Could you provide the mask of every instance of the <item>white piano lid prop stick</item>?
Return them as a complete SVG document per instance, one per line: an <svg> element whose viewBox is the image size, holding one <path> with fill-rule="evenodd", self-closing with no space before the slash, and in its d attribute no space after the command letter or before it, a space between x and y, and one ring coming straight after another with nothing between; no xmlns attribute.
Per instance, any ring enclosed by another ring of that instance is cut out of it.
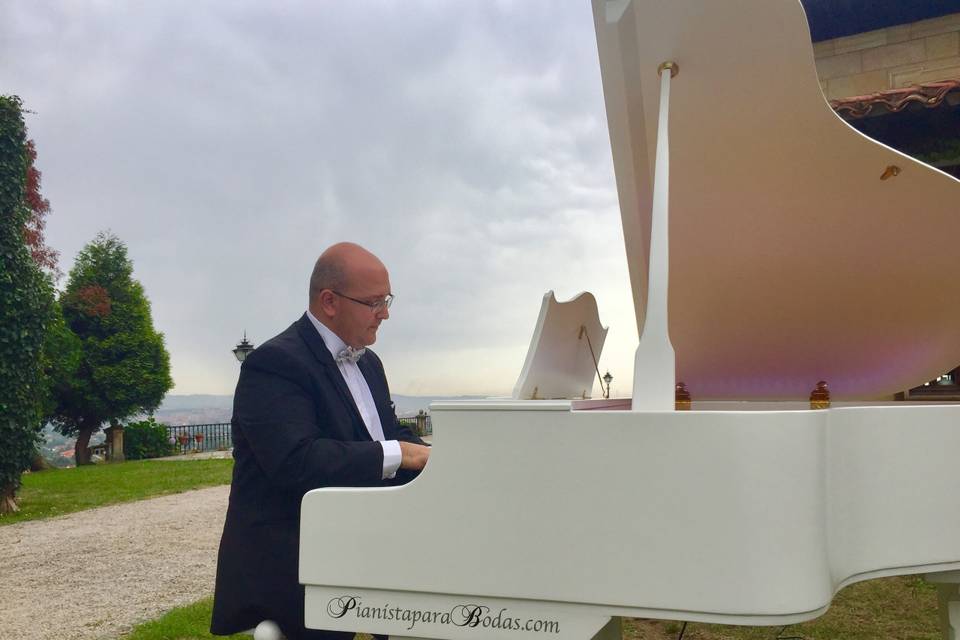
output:
<svg viewBox="0 0 960 640"><path fill-rule="evenodd" d="M632 407L633 411L673 411L675 407L675 353L669 337L668 316L669 254L669 121L670 83L679 70L674 62L665 62L657 69L661 76L659 113L649 256L647 301L644 327L636 350Z"/></svg>

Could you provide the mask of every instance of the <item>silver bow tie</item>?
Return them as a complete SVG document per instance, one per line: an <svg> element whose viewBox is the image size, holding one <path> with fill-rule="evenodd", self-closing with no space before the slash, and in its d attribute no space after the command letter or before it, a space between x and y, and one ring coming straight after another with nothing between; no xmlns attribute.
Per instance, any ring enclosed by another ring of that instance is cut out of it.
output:
<svg viewBox="0 0 960 640"><path fill-rule="evenodd" d="M336 357L336 361L338 364L348 362L356 363L365 352L365 348L355 349L349 346L348 346L338 353Z"/></svg>

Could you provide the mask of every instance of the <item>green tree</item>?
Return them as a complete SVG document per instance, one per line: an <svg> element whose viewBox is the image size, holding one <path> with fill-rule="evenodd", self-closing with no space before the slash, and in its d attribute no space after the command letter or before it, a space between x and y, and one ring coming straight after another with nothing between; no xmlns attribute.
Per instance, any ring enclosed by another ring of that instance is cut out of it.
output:
<svg viewBox="0 0 960 640"><path fill-rule="evenodd" d="M172 385L169 367L169 356L165 348L163 335L154 329L149 304L141 284L132 278L133 267L124 244L112 234L101 233L80 251L59 301L66 326L78 339L80 347L79 361L73 376L61 376L55 383L55 404L51 419L59 432L65 435L76 435L75 458L78 465L89 463L89 440L105 423L116 424L131 416L154 411Z"/></svg>
<svg viewBox="0 0 960 640"><path fill-rule="evenodd" d="M43 399L44 386L42 382L41 359L46 326L51 316L53 297L52 282L41 271L31 256L24 237L25 227L32 213L25 199L27 174L31 159L28 153L21 101L14 96L0 96L0 514L17 510L16 497L22 471L29 465L37 437Z"/></svg>
<svg viewBox="0 0 960 640"><path fill-rule="evenodd" d="M52 419L56 414L59 403L59 394L69 387L78 372L82 356L82 343L79 337L67 326L60 303L54 303L44 339L41 357L41 383L42 387L41 406L42 424Z"/></svg>
<svg viewBox="0 0 960 640"><path fill-rule="evenodd" d="M81 344L79 338L67 327L59 304L53 301L52 311L47 324L41 351L41 373L39 381L38 398L41 419L37 424L37 439L29 468L33 471L39 471L50 467L51 462L45 459L41 448L44 438L42 432L43 427L54 413L57 406L57 390L69 384L78 370L81 354ZM54 296L51 290L51 301ZM51 272L45 271L49 277Z"/></svg>

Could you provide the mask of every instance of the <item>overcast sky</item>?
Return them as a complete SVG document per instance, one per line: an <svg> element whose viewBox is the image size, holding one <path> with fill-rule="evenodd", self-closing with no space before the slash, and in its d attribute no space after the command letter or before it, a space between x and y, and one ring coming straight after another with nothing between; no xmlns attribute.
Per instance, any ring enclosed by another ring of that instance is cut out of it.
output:
<svg viewBox="0 0 960 640"><path fill-rule="evenodd" d="M521 1L185 2L4 2L0 8L0 92L22 96L43 177L42 191L52 204L47 237L66 273L80 248L102 230L111 230L125 242L171 356L175 393L232 393L239 368L230 351L245 331L256 345L281 331L305 311L308 274L319 251L337 240L356 240L386 262L397 299L376 343L396 394L509 394L521 369L544 291L555 289L560 300L591 290L610 329L600 366L615 375L614 391L629 392L636 334L589 2Z"/></svg>

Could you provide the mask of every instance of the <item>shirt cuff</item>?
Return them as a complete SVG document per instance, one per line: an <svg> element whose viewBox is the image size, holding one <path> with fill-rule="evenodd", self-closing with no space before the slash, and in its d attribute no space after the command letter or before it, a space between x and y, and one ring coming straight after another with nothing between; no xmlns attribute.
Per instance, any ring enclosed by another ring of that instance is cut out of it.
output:
<svg viewBox="0 0 960 640"><path fill-rule="evenodd" d="M401 447L397 440L380 441L383 451L383 466L382 479L391 479L395 477L396 473L400 466L402 459Z"/></svg>

